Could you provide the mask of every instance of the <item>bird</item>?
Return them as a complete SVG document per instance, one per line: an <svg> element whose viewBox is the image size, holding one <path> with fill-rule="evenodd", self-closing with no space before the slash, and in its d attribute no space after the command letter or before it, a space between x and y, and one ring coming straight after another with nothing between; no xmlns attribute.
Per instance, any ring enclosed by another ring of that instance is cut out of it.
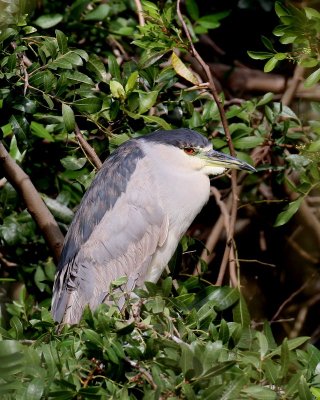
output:
<svg viewBox="0 0 320 400"><path fill-rule="evenodd" d="M181 128L173 130L160 130L135 138L130 139L118 147L105 161L84 195L66 235L54 282L51 312L54 320L64 324L78 324L87 305L94 311L100 304L112 302L111 283L125 276L127 280L120 289L125 293L131 293L135 287L143 287L146 281L157 282L174 253L180 240L210 197L210 177L224 174L229 168L254 172L255 168L243 161L213 149L211 142L203 135L190 129ZM121 308L120 299L117 307Z"/></svg>

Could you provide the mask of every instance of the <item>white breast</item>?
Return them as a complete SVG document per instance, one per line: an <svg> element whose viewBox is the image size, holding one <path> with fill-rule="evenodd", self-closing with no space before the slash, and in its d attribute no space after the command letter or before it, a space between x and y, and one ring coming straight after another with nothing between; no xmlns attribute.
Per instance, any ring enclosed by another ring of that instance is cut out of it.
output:
<svg viewBox="0 0 320 400"><path fill-rule="evenodd" d="M204 173L201 165L196 165L202 160L195 160L195 163L190 162L190 158L181 150L172 146L168 146L159 144L153 144L150 147L146 142L144 150L150 160L150 173L154 182L157 185L158 197L153 200L159 202L168 216L169 222L169 231L167 239L161 248L158 249L152 260L151 266L145 280L155 282L159 279L163 270L166 266L171 258L181 238L193 221L196 216L208 200L210 192L210 182L208 176Z"/></svg>

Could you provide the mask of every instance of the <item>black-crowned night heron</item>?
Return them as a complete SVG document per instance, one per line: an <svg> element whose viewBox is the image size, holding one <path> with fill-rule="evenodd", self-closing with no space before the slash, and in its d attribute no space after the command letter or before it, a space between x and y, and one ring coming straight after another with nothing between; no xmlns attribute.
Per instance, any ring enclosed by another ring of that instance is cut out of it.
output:
<svg viewBox="0 0 320 400"><path fill-rule="evenodd" d="M146 281L156 282L172 256L181 238L209 198L210 188L209 175L220 175L230 168L254 171L253 167L244 162L230 156L214 151L208 139L196 132L186 129L167 131L157 131L145 136L130 140L121 145L105 162L85 194L67 233L54 284L52 306L53 318L59 322L74 324L79 322L86 304L93 310L101 303L110 301L110 287L112 282L124 275L128 278L122 289L129 294L134 287L142 287Z"/></svg>

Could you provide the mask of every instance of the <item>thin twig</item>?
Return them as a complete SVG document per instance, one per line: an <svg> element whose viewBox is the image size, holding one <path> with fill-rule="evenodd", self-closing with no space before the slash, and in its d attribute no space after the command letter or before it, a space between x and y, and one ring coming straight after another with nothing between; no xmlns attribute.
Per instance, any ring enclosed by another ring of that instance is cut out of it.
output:
<svg viewBox="0 0 320 400"><path fill-rule="evenodd" d="M152 377L150 373L144 368L140 366L138 362L134 361L127 357L125 357L125 361L129 363L132 367L137 369L146 379L151 386L153 390L157 390L157 386Z"/></svg>
<svg viewBox="0 0 320 400"><path fill-rule="evenodd" d="M299 294L307 287L310 282L310 279L308 279L302 286L291 294L280 306L277 311L272 318L271 321L272 322L277 319L277 318L280 314L286 305L288 304Z"/></svg>
<svg viewBox="0 0 320 400"><path fill-rule="evenodd" d="M79 128L76 123L75 128L75 134L78 141L80 145L84 152L92 163L98 170L102 167L102 163L95 151L88 143L84 138Z"/></svg>
<svg viewBox="0 0 320 400"><path fill-rule="evenodd" d="M239 288L240 291L240 267L239 262L237 258L237 254L235 250L235 245L233 245L230 250L229 270L230 282L231 286L235 288Z"/></svg>

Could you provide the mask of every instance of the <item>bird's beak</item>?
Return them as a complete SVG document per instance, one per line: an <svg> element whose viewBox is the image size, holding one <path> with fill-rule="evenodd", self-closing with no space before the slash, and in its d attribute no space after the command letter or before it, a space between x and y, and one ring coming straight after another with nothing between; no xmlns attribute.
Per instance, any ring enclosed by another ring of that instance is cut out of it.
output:
<svg viewBox="0 0 320 400"><path fill-rule="evenodd" d="M211 166L222 167L229 169L247 170L255 173L256 169L247 163L229 155L213 150L209 150L209 151L203 153L202 156L206 161L207 164Z"/></svg>

